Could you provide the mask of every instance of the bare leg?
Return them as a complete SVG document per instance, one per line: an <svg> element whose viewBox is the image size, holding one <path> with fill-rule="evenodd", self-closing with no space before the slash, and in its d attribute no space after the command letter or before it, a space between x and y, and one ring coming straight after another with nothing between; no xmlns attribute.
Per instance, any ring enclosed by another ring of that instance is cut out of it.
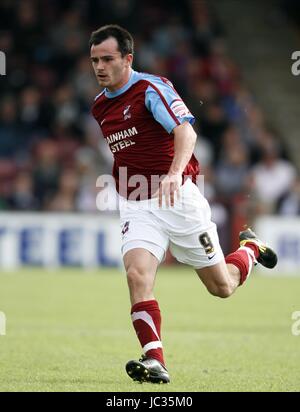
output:
<svg viewBox="0 0 300 412"><path fill-rule="evenodd" d="M156 273L159 263L156 257L153 256L148 250L140 248L136 248L127 252L124 257L124 264L126 271L131 303L133 305L136 303L149 300L154 299L153 291Z"/></svg>
<svg viewBox="0 0 300 412"><path fill-rule="evenodd" d="M231 264L226 264L224 259L223 261L215 265L207 267L200 269L196 269L196 272L201 280L212 295L224 298L231 296L236 289L240 283L240 273L239 269L235 266Z"/></svg>

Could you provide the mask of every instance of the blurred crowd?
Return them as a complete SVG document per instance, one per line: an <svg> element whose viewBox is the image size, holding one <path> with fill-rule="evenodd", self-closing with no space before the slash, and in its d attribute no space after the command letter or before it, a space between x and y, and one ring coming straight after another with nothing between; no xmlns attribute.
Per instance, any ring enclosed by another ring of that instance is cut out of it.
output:
<svg viewBox="0 0 300 412"><path fill-rule="evenodd" d="M98 126L90 114L90 107L99 90L91 69L88 46L90 32L104 24L117 23L125 27L133 34L135 41L134 69L169 77L196 118L195 128L198 134L196 154L205 178L205 193L212 205L217 223L225 225L231 213L247 212L248 220L260 213L300 214L300 179L296 169L289 159L283 144L285 136L277 136L271 125L266 123L263 111L244 82L241 70L231 58L227 47L226 34L209 2L200 0L160 1L143 2L136 0L94 0L86 1L32 0L22 1L0 0L0 49L7 55L7 75L0 78L0 210L96 211L96 178L101 174L111 172L112 158L104 140L100 138Z"/></svg>

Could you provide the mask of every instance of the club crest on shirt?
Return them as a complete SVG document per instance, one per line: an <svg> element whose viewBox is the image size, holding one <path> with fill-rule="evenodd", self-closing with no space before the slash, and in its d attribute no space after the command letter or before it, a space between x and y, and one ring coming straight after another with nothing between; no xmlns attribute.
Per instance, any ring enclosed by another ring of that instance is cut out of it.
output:
<svg viewBox="0 0 300 412"><path fill-rule="evenodd" d="M187 115L190 115L190 111L181 99L176 99L174 100L173 100L170 106L170 108L176 117L182 118L183 117Z"/></svg>
<svg viewBox="0 0 300 412"><path fill-rule="evenodd" d="M130 118L131 118L131 113L129 112L131 105L130 105L126 106L126 107L123 112L124 118L124 120L126 120Z"/></svg>

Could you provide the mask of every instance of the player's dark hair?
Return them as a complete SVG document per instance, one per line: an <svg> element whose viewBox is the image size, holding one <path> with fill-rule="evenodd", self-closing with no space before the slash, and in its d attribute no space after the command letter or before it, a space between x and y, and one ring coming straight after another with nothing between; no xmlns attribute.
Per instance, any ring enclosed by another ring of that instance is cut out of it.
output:
<svg viewBox="0 0 300 412"><path fill-rule="evenodd" d="M92 33L89 42L89 46L91 49L92 45L98 45L107 39L111 37L115 38L118 44L118 49L121 53L122 57L128 54L133 54L134 48L134 43L133 39L131 35L127 30L117 25L112 24L101 27L97 30Z"/></svg>

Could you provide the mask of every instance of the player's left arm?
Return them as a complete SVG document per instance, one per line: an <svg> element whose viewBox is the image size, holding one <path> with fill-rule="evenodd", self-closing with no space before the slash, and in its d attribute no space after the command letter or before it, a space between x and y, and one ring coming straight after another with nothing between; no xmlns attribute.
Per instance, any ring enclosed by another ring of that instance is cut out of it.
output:
<svg viewBox="0 0 300 412"><path fill-rule="evenodd" d="M160 78L147 89L146 96L146 106L152 113L156 121L162 125L167 132L174 135L174 155L172 163L167 175L161 182L158 193L153 195L159 197L159 205L161 208L163 196L165 197L166 207L174 206L174 201L175 193L179 198L179 189L182 183L182 175L184 170L192 156L197 136L192 126L195 120L194 116L190 112L180 97L174 89L171 83L166 79Z"/></svg>
<svg viewBox="0 0 300 412"><path fill-rule="evenodd" d="M182 183L182 175L184 170L192 156L197 137L192 125L187 121L173 128L174 138L174 157L167 176L161 181L159 191L159 205L161 208L163 196L165 198L166 206L174 206L175 193L179 198L179 189Z"/></svg>

